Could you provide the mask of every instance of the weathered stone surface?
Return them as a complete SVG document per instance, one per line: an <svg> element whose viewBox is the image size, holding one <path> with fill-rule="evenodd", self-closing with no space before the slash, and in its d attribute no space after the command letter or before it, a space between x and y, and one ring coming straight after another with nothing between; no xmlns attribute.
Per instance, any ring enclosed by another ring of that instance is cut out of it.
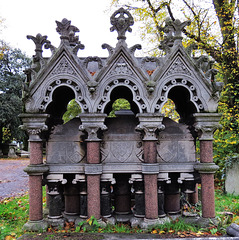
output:
<svg viewBox="0 0 239 240"><path fill-rule="evenodd" d="M231 194L238 195L239 195L239 184L238 186L239 178L239 165L236 161L231 167L226 170L226 174L225 187L226 192Z"/></svg>
<svg viewBox="0 0 239 240"><path fill-rule="evenodd" d="M103 164L114 163L139 163L144 160L142 160L142 151L143 153L142 145L142 141L139 133L135 132L135 128L137 124L137 120L134 115L130 112L125 112L125 115L119 115L115 118L110 118L106 119L106 124L108 128L108 131L104 133L103 140L101 147L102 160Z"/></svg>
<svg viewBox="0 0 239 240"><path fill-rule="evenodd" d="M189 162L194 162L196 161L195 156L195 148L194 139L188 128L188 126L184 124L177 123L172 120L168 118L164 118L163 123L165 125L165 129L164 130L160 132L158 137L159 141L157 147L157 155L158 153L157 161L161 163L171 163L178 162L176 163Z"/></svg>
<svg viewBox="0 0 239 240"><path fill-rule="evenodd" d="M82 141L82 137L85 135L80 131L78 129L81 123L80 119L76 118L65 124L61 125L55 126L53 131L50 136L47 146L47 164L68 164L85 163L85 147Z"/></svg>

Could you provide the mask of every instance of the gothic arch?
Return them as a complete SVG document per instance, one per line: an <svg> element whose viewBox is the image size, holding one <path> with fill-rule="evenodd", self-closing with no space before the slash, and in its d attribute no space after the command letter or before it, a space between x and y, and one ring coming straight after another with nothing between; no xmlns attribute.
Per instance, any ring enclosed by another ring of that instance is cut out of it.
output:
<svg viewBox="0 0 239 240"><path fill-rule="evenodd" d="M156 88L157 97L153 104L154 110L154 112L161 112L163 106L170 97L169 96L170 91L176 88L181 89L178 94L183 93L183 91L185 91L184 93L188 93L189 95L189 100L193 105L195 108L195 112L200 112L207 111L208 107L206 103L201 95L198 84L193 81L188 77L184 76L174 77L176 76L167 78L158 85L158 88Z"/></svg>
<svg viewBox="0 0 239 240"><path fill-rule="evenodd" d="M64 76L59 76L49 79L43 88L42 88L40 96L37 102L36 101L36 106L40 111L45 112L49 104L53 101L53 97L54 93L58 88L65 87L70 89L73 91L75 100L80 106L82 110L82 112L88 112L90 108L88 99L87 99L85 95L86 91L85 87L81 84L77 78L75 78L67 76L67 77L63 75ZM62 96L65 97L67 96Z"/></svg>
<svg viewBox="0 0 239 240"><path fill-rule="evenodd" d="M101 93L99 98L95 101L94 110L96 112L103 113L105 112L107 107L110 103L112 101L111 96L112 98L112 93L115 89L120 88L121 90L126 89L131 92L132 96L132 101L137 107L139 111L139 113L148 112L149 110L149 104L150 103L146 102L145 94L142 89L144 89L142 85L136 80L127 76L126 78L118 78L114 77L110 78L105 81L103 81L103 85L99 87L99 93ZM125 94L127 93L122 93L122 98Z"/></svg>

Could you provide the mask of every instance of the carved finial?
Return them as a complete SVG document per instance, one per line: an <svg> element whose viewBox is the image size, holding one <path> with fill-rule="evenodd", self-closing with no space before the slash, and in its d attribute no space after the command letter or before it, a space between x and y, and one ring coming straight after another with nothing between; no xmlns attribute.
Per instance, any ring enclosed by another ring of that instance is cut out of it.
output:
<svg viewBox="0 0 239 240"><path fill-rule="evenodd" d="M36 47L35 51L36 53L35 57L40 58L42 57L42 52L43 52L42 48L44 44L48 42L47 37L46 35L42 36L39 32L36 36L37 37L35 37L31 35L27 35L27 39L30 39L35 43Z"/></svg>
<svg viewBox="0 0 239 240"><path fill-rule="evenodd" d="M161 41L160 46L159 48L164 49L168 54L170 51L172 46L173 47L175 43L176 42L181 43L182 39L182 32L184 27L191 24L191 21L187 20L189 21L181 22L181 21L177 19L174 21L173 21L169 18L167 18L165 22L165 27L162 29L165 33L164 39Z"/></svg>
<svg viewBox="0 0 239 240"><path fill-rule="evenodd" d="M56 21L57 26L56 31L61 35L61 39L64 43L68 43L72 46L74 46L78 43L79 39L79 37L74 35L77 32L79 32L79 29L76 27L72 25L71 26L71 21L70 21L65 18L61 21L62 22Z"/></svg>
<svg viewBox="0 0 239 240"><path fill-rule="evenodd" d="M131 31L133 30L129 27L132 26L134 23L134 21L132 16L129 11L126 10L122 8L120 8L120 9L114 12L110 19L112 25L113 25L110 29L111 32L115 30L118 32L118 36L117 39L120 40L124 40L126 39L125 35L126 31L132 32Z"/></svg>

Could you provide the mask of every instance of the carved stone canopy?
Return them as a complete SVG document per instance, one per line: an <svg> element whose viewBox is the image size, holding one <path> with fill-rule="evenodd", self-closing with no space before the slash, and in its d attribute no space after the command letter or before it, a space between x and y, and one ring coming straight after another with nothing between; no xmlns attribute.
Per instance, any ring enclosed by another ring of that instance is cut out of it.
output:
<svg viewBox="0 0 239 240"><path fill-rule="evenodd" d="M126 98L130 103L135 114L161 114L163 107L169 98L173 100L183 122L190 122L192 114L205 112L212 113L217 111L219 97L222 85L215 80L216 71L212 69L213 60L204 56L195 58L190 55L191 48L184 48L181 43L183 28L190 23L185 22L166 20L164 31L166 35L162 43L167 54L163 57L135 57L135 51L142 48L138 43L131 47L127 47L125 33L130 30L134 22L129 11L121 8L112 14L111 20L112 26L111 31L117 30L119 43L114 47L104 43L102 47L108 50L109 54L107 58L91 56L85 58L77 56L78 50L84 48L76 34L80 30L67 19L57 22L57 30L62 41L59 47L55 48L45 36L39 34L35 37L28 36L36 45L36 54L31 68L26 71L27 77L24 86L24 96L26 113L50 113L52 118L61 118L69 101L74 98L80 107L82 114L108 114L110 106L116 98ZM42 58L42 50L43 46L52 50L52 56L48 58ZM93 130L91 129L92 134L96 136Z"/></svg>

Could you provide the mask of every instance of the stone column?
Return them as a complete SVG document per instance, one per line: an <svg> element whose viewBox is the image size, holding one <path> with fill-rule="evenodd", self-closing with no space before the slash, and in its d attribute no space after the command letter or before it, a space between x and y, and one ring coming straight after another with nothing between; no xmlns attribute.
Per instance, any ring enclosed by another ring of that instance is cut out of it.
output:
<svg viewBox="0 0 239 240"><path fill-rule="evenodd" d="M87 144L87 163L85 166L85 173L87 176L87 205L88 217L94 216L96 219L100 220L101 216L100 199L100 177L102 173L102 168L100 154L100 145L101 139L99 139L97 134L99 130L105 130L108 128L104 124L105 117L108 116L105 114L80 114L80 118L83 124L78 128L82 131L85 131L88 135L86 140Z"/></svg>
<svg viewBox="0 0 239 240"><path fill-rule="evenodd" d="M143 139L144 145L143 150L144 148L144 162L142 165L142 172L144 175L145 204L145 218L143 224L142 222L142 227L147 227L155 224L159 222L158 215L158 188L157 179L159 171L159 166L157 162L157 152L156 143L157 139L156 132L160 130L164 129L164 125L162 124L163 116L161 115L145 113L147 114L137 114L140 124L136 128L136 130L143 131L144 135Z"/></svg>
<svg viewBox="0 0 239 240"><path fill-rule="evenodd" d="M29 222L24 225L24 229L31 231L38 231L47 228L47 223L43 220L42 197L42 175L49 170L48 167L43 164L42 144L42 140L39 135L43 130L47 130L47 126L45 124L46 119L48 118L48 114L21 114L20 116L23 122L22 129L26 130L29 136L30 152L30 165L24 169L29 175Z"/></svg>
<svg viewBox="0 0 239 240"><path fill-rule="evenodd" d="M194 113L195 121L195 128L198 132L199 139L200 143L200 163L194 168L199 172L201 176L201 187L202 209L202 218L215 218L215 211L214 188L214 173L218 168L213 161L213 134L216 129L220 127L219 122L221 115L216 113Z"/></svg>

